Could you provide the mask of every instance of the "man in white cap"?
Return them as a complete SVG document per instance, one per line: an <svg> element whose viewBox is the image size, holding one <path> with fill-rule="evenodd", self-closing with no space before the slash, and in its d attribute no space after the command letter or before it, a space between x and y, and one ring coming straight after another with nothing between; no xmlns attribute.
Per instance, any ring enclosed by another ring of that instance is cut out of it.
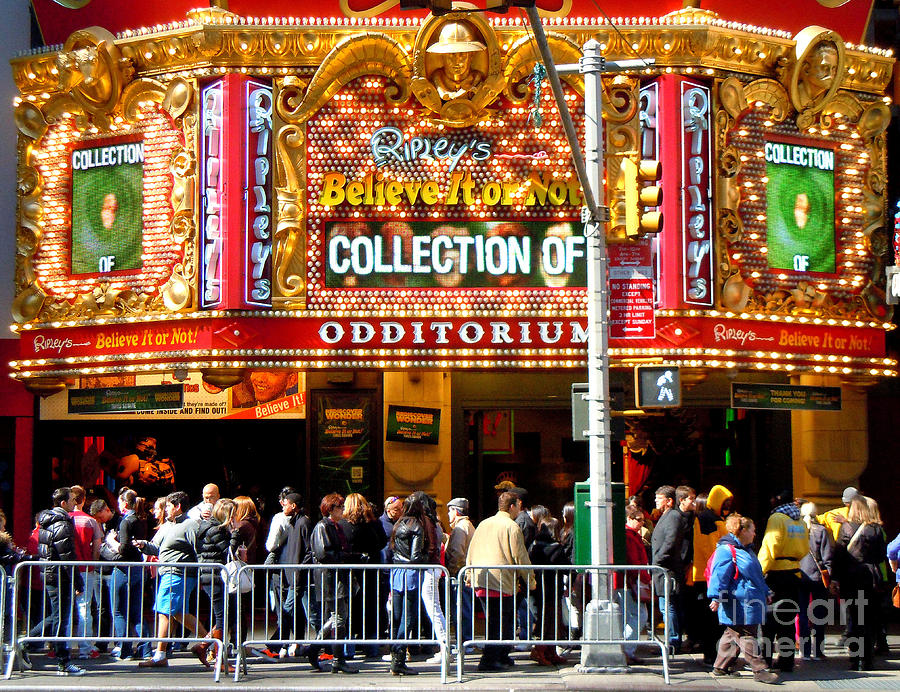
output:
<svg viewBox="0 0 900 692"><path fill-rule="evenodd" d="M432 73L431 78L442 100L447 101L470 95L484 79L484 74L472 66L472 59L478 53L486 50L486 45L476 39L476 32L469 22L458 20L446 22L441 28L437 40L427 48L426 52L441 55L443 65Z"/></svg>
<svg viewBox="0 0 900 692"><path fill-rule="evenodd" d="M447 502L448 514L451 530L445 553L445 564L455 584L459 570L464 566L469 545L476 529L468 517L469 509L469 502L466 498L458 497ZM473 634L473 590L462 584L458 584L458 595L462 599L461 614L461 621L457 623L457 627L462 629L463 641L470 640ZM450 613L455 614L457 609L452 608Z"/></svg>
<svg viewBox="0 0 900 692"><path fill-rule="evenodd" d="M832 534L835 541L837 541L841 529L841 525L847 521L850 505L853 499L861 493L854 487L851 486L844 489L842 496L843 506L826 512L817 516L818 522L826 527Z"/></svg>

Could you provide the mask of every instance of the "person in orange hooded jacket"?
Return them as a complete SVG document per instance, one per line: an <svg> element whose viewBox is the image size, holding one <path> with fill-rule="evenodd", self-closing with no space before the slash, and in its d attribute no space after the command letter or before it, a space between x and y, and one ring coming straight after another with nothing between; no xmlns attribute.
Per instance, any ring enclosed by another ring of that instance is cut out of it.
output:
<svg viewBox="0 0 900 692"><path fill-rule="evenodd" d="M707 587L705 572L709 558L715 552L719 539L728 533L725 527L725 519L731 512L733 493L721 485L716 485L709 491L704 508L700 509L698 501L697 519L693 526L693 561L690 575L693 581L693 597L690 604L690 619L691 639L699 645L702 651L705 663L711 664L715 661L718 641L722 628L718 623L714 613L709 609L709 600L706 596Z"/></svg>

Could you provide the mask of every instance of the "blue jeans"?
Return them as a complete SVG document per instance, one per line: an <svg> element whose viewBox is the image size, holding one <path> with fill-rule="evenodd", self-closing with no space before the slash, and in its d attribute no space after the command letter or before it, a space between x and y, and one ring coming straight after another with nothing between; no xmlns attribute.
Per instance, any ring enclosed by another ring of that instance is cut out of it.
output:
<svg viewBox="0 0 900 692"><path fill-rule="evenodd" d="M681 643L681 636L680 621L678 603L678 597L674 592L670 592L669 607L667 612L665 605L665 599L659 596L659 609L663 616L669 627L669 647L676 653L680 653Z"/></svg>
<svg viewBox="0 0 900 692"><path fill-rule="evenodd" d="M415 640L421 637L419 624L422 605L418 589L407 589L403 591L392 590L391 594L392 600L391 607L392 621L390 639L402 639ZM392 653L398 655L404 662L408 646L404 644L393 644L391 647Z"/></svg>
<svg viewBox="0 0 900 692"><path fill-rule="evenodd" d="M116 567L107 579L112 615L114 636L123 638L128 636L149 637L151 633L143 626L143 583L142 576L147 573L139 568L123 569ZM138 653L142 658L150 654L150 640L138 644ZM131 641L121 642L122 657L131 656L134 648Z"/></svg>
<svg viewBox="0 0 900 692"><path fill-rule="evenodd" d="M457 633L462 635L462 642L473 640L473 589L465 584L460 583L455 578L453 580L455 588L451 588L451 595L454 599L454 606L456 605L456 599L460 599L461 605L460 621L456 623ZM455 607L451 610L452 617L456 618L456 610Z"/></svg>
<svg viewBox="0 0 900 692"><path fill-rule="evenodd" d="M298 575L287 573L275 573L270 581L270 608L277 616L277 626L272 636L274 640L289 640L292 636L301 639L306 637L305 622L302 626L297 621L296 603L297 599L297 588L305 585ZM277 654L280 650L282 645L274 644L271 648Z"/></svg>
<svg viewBox="0 0 900 692"><path fill-rule="evenodd" d="M74 590L71 581L60 577L57 584L45 584L46 591L50 602L54 628L48 633L52 636L59 637L71 636L73 625L77 628L77 612L73 610L74 600ZM53 645L56 651L58 665L62 667L69 662L69 641L54 641Z"/></svg>
<svg viewBox="0 0 900 692"><path fill-rule="evenodd" d="M631 589L620 589L616 591L617 600L623 612L623 634L625 639L632 640L639 640L641 632L648 621L646 607L643 603L638 603ZM634 656L637 644L627 644L621 647L627 656Z"/></svg>

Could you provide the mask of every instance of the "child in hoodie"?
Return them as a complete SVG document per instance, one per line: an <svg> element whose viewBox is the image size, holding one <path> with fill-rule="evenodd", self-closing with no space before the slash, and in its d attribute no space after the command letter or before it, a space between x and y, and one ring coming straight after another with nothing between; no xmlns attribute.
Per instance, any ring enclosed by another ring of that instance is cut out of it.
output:
<svg viewBox="0 0 900 692"><path fill-rule="evenodd" d="M776 683L779 675L767 671L766 661L759 654L756 637L758 627L765 622L767 600L771 600L771 593L766 583L759 560L750 548L755 536L755 525L751 519L732 513L725 522L728 532L719 542L714 555L707 586L707 595L711 600L710 609L718 614L719 623L726 626L718 645L718 653L713 670L713 676L725 676L735 674L733 667L741 652L753 672L756 681L768 684Z"/></svg>

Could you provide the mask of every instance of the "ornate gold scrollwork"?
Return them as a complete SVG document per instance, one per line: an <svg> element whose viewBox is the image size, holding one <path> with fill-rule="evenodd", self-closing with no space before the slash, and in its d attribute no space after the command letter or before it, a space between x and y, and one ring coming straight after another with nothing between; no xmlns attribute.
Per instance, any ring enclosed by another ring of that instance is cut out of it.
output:
<svg viewBox="0 0 900 692"><path fill-rule="evenodd" d="M71 33L62 50L57 56L56 62L60 91L67 92L87 112L99 119L104 119L116 106L123 88L133 75L133 68L130 61L123 58L111 33L99 27L92 27Z"/></svg>
<svg viewBox="0 0 900 692"><path fill-rule="evenodd" d="M530 75L535 63L542 60L533 39L526 35L514 42L505 55L504 79L506 83L505 94L511 101L520 102L527 98L528 91L526 78ZM556 64L577 63L582 56L582 51L571 38L555 32L547 32L547 40ZM561 78L583 97L584 89L584 78L579 75L567 75Z"/></svg>
<svg viewBox="0 0 900 692"><path fill-rule="evenodd" d="M273 241L273 302L294 304L305 288L303 274L305 270L305 228L304 197L306 184L305 177L305 135L300 125L288 124L279 128L275 139L276 167L275 189L277 204L277 215ZM276 114L281 115L284 111L277 106L300 97L302 93L302 86L292 78L280 89L276 99Z"/></svg>
<svg viewBox="0 0 900 692"><path fill-rule="evenodd" d="M744 87L744 94L748 104L760 102L770 107L769 118L777 122L783 121L791 112L788 94L784 87L774 79L759 79L751 82Z"/></svg>
<svg viewBox="0 0 900 692"><path fill-rule="evenodd" d="M736 119L748 106L748 102L743 83L735 77L729 77L722 82L718 88L719 102L721 106L732 119Z"/></svg>
<svg viewBox="0 0 900 692"><path fill-rule="evenodd" d="M385 93L387 99L396 103L405 102L409 95L409 82L411 71L409 56L398 42L384 34L370 34L366 33L347 37L338 43L324 59L303 94L302 101L296 102L299 92L286 88L280 99L276 99L276 107L281 118L288 124L302 124L348 82L365 75L383 75L393 82L393 87L388 88Z"/></svg>
<svg viewBox="0 0 900 692"><path fill-rule="evenodd" d="M41 137L46 129L48 124L40 108L32 103L26 101L21 104L15 109L14 116L17 129L25 136L35 140Z"/></svg>

